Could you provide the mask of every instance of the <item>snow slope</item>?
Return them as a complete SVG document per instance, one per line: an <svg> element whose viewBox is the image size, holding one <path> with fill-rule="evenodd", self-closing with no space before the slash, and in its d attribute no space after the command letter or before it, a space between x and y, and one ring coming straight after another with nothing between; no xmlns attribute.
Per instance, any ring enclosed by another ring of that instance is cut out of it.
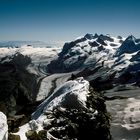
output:
<svg viewBox="0 0 140 140"><path fill-rule="evenodd" d="M46 111L54 109L56 107L62 107L66 108L67 107L74 108L85 107L86 97L88 92L89 84L87 81L82 78L79 78L73 81L69 81L60 86L59 88L55 90L53 94L52 94L42 103L41 104L37 109L32 115L33 120L34 119L37 119L40 115L43 112L41 111L46 112Z"/></svg>

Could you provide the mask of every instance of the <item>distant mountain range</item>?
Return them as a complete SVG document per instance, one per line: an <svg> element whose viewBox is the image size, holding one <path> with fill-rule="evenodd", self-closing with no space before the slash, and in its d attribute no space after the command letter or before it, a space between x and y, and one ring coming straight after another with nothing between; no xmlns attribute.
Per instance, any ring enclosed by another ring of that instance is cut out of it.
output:
<svg viewBox="0 0 140 140"><path fill-rule="evenodd" d="M0 41L0 47L13 47L11 48L20 47L24 45L26 45L36 47L59 47L59 44L55 43L49 44L50 43L46 43L42 41Z"/></svg>

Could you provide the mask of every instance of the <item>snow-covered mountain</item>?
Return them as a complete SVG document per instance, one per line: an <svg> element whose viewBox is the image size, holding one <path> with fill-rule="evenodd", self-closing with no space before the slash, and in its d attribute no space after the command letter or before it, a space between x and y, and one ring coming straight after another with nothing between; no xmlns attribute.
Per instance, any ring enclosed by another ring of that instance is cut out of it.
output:
<svg viewBox="0 0 140 140"><path fill-rule="evenodd" d="M59 66L62 67L57 71L70 71L78 69L82 69L86 67L93 66L95 62L96 63L101 64L105 61L105 65L108 66L109 66L114 63L110 60L114 59L114 56L116 51L121 45L124 40L124 38L118 37L119 38L111 37L108 35L99 35L95 34L94 36L90 34L86 34L85 36L77 39L71 42L65 44L63 48L61 53L59 54L58 63L62 63L60 64L64 67ZM60 61L62 62L59 62Z"/></svg>
<svg viewBox="0 0 140 140"><path fill-rule="evenodd" d="M10 116L24 113L28 115L34 110L31 120L27 124L20 127L20 132L14 133L15 129L11 128L13 132L10 137L20 137L24 140L29 139L33 139L32 135L40 138L40 134L51 139L63 139L73 138L77 137L77 128L78 130L78 134L84 137L85 132L89 138L85 137L84 139L90 139L90 135L95 136L94 134L100 134L100 130L102 130L102 126L105 126L104 131L106 135L98 135L98 139L106 139L99 136L105 136L107 140L110 140L109 125L106 108L104 103L106 98L106 103L108 111L112 114L111 127L111 131L114 140L132 140L140 138L138 131L140 129L139 120L139 103L140 95L139 97L140 75L140 40L131 35L126 38L120 36L116 37L112 37L111 35L86 34L85 36L79 37L72 41L64 44L63 48L54 47L50 48L44 47L33 47L32 44L26 42L27 45L20 47L4 47L0 48L0 88L1 86L0 95L0 107L1 111L6 112ZM101 91L104 96L96 93L90 94L89 84L97 91ZM91 132L88 128L89 127L95 130L95 133ZM100 121L106 124L98 124ZM74 135L71 136L71 129ZM92 123L88 121L92 119ZM13 128L17 128L16 124ZM115 133L117 129L119 133ZM50 133L46 132L48 129ZM70 133L65 134L66 131ZM77 120L73 119L71 118L76 118ZM93 123L95 125L89 125ZM85 127L85 129L80 129Z"/></svg>
<svg viewBox="0 0 140 140"><path fill-rule="evenodd" d="M136 39L136 38L132 36L128 36L126 39L120 36L116 37L112 37L109 35L97 35L87 34L83 37L77 38L77 39L71 42L65 43L65 44L58 58L50 63L48 67L50 73L58 73L67 72L80 71L80 74L76 74L81 76L85 75L84 77L92 83L95 81L104 83L106 78L106 80L113 80L113 83L109 83L111 84L118 83L118 79L120 83L120 77L124 83L134 83L139 84L139 79L136 78L137 73L139 69L139 65L140 63L139 59L140 43L140 39ZM130 74L132 78L125 80L126 76L125 74Z"/></svg>

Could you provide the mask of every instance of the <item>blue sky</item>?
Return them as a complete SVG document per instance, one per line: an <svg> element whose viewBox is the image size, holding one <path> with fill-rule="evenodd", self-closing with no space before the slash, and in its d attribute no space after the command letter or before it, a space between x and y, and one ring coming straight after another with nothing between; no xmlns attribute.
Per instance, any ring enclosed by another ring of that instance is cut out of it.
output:
<svg viewBox="0 0 140 140"><path fill-rule="evenodd" d="M67 41L72 40L77 37L83 35L87 33L97 33L110 34L115 36L118 35L126 36L132 34L137 37L140 37L140 0L0 0L0 40L39 40L44 41L50 43L59 42L63 42Z"/></svg>

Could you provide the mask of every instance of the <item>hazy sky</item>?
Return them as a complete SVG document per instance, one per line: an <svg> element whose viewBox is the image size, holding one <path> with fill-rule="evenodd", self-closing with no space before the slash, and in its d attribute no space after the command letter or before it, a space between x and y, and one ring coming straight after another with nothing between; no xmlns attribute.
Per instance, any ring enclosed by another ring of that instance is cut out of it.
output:
<svg viewBox="0 0 140 140"><path fill-rule="evenodd" d="M79 36L83 35L87 33L101 33L106 34L128 36L126 35L132 34L137 37L140 37L140 0L0 0L0 40L39 40L47 42L61 42L71 40Z"/></svg>

